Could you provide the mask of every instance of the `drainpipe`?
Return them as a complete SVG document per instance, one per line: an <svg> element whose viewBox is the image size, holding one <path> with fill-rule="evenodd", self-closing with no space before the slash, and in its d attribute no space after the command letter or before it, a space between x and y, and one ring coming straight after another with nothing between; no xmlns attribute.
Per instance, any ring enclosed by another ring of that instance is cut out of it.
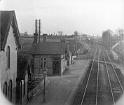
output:
<svg viewBox="0 0 124 105"><path fill-rule="evenodd" d="M0 51L1 49L1 30L2 32L1 27L1 23L0 26ZM0 13L0 24L1 22L1 11Z"/></svg>

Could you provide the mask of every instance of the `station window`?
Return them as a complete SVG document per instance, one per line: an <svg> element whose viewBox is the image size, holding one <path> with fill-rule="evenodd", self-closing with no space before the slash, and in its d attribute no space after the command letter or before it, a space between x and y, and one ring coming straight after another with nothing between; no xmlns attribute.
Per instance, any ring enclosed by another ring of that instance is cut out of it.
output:
<svg viewBox="0 0 124 105"><path fill-rule="evenodd" d="M7 47L7 53L6 51L7 57L7 68L10 68L10 46Z"/></svg>
<svg viewBox="0 0 124 105"><path fill-rule="evenodd" d="M41 64L39 65L41 65L41 69L44 69L46 66L46 58L43 58L42 56L41 60Z"/></svg>
<svg viewBox="0 0 124 105"><path fill-rule="evenodd" d="M41 58L41 63L40 66L41 64L41 69L43 69L43 58Z"/></svg>
<svg viewBox="0 0 124 105"><path fill-rule="evenodd" d="M46 58L44 58L44 68L46 68Z"/></svg>

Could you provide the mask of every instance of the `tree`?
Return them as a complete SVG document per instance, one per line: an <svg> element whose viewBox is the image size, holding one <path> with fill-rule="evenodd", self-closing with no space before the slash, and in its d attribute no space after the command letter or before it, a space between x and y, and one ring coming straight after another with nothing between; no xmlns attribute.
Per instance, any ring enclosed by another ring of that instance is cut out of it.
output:
<svg viewBox="0 0 124 105"><path fill-rule="evenodd" d="M62 36L63 34L63 32L62 31L58 31L58 35Z"/></svg>
<svg viewBox="0 0 124 105"><path fill-rule="evenodd" d="M28 36L28 32L24 32L24 36Z"/></svg>
<svg viewBox="0 0 124 105"><path fill-rule="evenodd" d="M78 31L74 31L74 36L78 36L79 32L78 34Z"/></svg>

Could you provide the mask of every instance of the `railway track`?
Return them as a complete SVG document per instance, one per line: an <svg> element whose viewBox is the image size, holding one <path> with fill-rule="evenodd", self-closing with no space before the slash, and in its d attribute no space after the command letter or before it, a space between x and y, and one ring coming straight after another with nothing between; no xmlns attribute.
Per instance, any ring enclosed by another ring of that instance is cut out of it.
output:
<svg viewBox="0 0 124 105"><path fill-rule="evenodd" d="M98 65L94 62L99 59L96 59L97 56L95 55L98 55L98 51L97 49L94 55L94 59L92 60L91 61L87 70L87 72L85 76L85 79L84 80L82 79L79 85L76 93L73 100L74 100L72 103L72 105L78 105L82 104L86 94L88 93L86 93L88 88L89 88L88 85L89 85L89 81L92 81L90 80L91 78L91 76L94 76L90 74L92 74L93 67L94 69L96 65L97 66ZM97 81L94 79L92 79L94 83L95 82ZM95 75L97 75L97 72L95 72ZM94 89L91 90L94 91ZM95 97L94 101L96 99ZM94 87L95 89L95 84Z"/></svg>
<svg viewBox="0 0 124 105"><path fill-rule="evenodd" d="M121 96L123 94L124 82L123 84L124 77L119 69L117 70L116 71L115 67L111 61L106 51L100 50L97 49L96 53L93 55L95 56L93 60L90 63L89 67L85 76L86 77L82 79L80 83L77 91L74 97L74 102L73 100L72 105L115 105L117 101ZM121 78L120 76L121 74Z"/></svg>
<svg viewBox="0 0 124 105"><path fill-rule="evenodd" d="M116 71L114 67L115 67L111 62L110 58L109 57L107 53L108 52L105 52L107 57L105 59L104 57L105 66L108 78L109 82L109 85L111 90L112 102L113 104L111 105L115 105L117 100L120 98L123 93L123 87L120 81L119 76ZM108 64L105 62L108 61L111 63Z"/></svg>
<svg viewBox="0 0 124 105"><path fill-rule="evenodd" d="M110 62L110 64L114 72L119 83L121 87L122 92L124 92L124 87L123 89L124 85L122 85L123 83L124 82L120 81L121 79L117 70L115 66L112 62L107 52L106 53L106 54L108 58L108 59Z"/></svg>

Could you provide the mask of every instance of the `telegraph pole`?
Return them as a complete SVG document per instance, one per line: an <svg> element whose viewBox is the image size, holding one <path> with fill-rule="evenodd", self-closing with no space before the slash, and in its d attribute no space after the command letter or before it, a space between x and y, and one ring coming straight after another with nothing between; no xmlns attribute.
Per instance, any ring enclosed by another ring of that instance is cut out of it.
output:
<svg viewBox="0 0 124 105"><path fill-rule="evenodd" d="M43 75L44 77L44 86L43 97L43 102L46 102L46 98L45 93L46 89L45 88L45 74Z"/></svg>

